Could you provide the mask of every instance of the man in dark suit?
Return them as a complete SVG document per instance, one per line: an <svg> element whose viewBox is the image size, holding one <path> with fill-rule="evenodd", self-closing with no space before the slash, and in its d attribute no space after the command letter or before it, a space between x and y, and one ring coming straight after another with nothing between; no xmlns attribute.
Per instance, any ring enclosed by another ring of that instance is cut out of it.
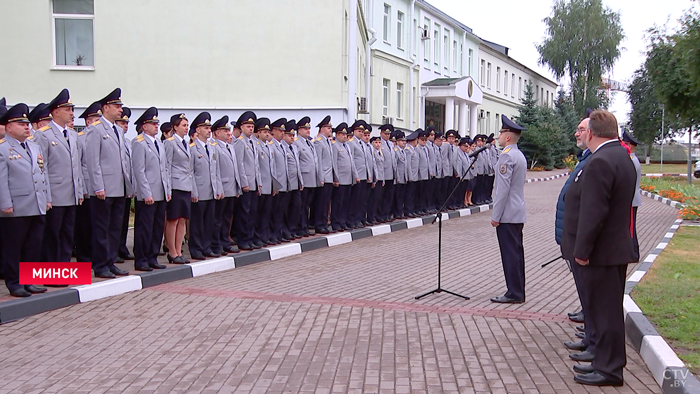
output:
<svg viewBox="0 0 700 394"><path fill-rule="evenodd" d="M580 265L580 281L585 290L582 302L586 315L586 325L591 324L597 335L596 352L590 368L576 370L583 373L575 376L574 380L579 383L600 386L619 386L623 384L623 369L626 363L623 300L627 263L634 261L634 248L631 230L632 216L632 202L635 190L635 169L629 155L619 142L617 121L610 112L598 110L591 113L587 130L586 145L593 153L586 166L573 175L574 179L565 196L564 229L562 240L562 257Z"/></svg>

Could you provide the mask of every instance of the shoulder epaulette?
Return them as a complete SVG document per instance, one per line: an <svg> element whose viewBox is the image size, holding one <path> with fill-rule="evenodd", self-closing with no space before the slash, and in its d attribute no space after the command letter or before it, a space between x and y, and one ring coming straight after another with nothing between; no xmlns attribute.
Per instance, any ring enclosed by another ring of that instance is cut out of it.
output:
<svg viewBox="0 0 700 394"><path fill-rule="evenodd" d="M7 142L6 141L3 137L3 139L0 139L0 144Z"/></svg>
<svg viewBox="0 0 700 394"><path fill-rule="evenodd" d="M354 137L352 137L347 140L349 141L354 141Z"/></svg>
<svg viewBox="0 0 700 394"><path fill-rule="evenodd" d="M316 141L321 141L322 139L323 138L319 136L319 137L314 140Z"/></svg>
<svg viewBox="0 0 700 394"><path fill-rule="evenodd" d="M211 147L212 146L215 146L219 143L217 142L210 142Z"/></svg>
<svg viewBox="0 0 700 394"><path fill-rule="evenodd" d="M31 136L27 137L27 140L30 140L34 138L34 135L29 135Z"/></svg>
<svg viewBox="0 0 700 394"><path fill-rule="evenodd" d="M394 148L395 151L398 151L398 148Z"/></svg>
<svg viewBox="0 0 700 394"><path fill-rule="evenodd" d="M245 137L242 135L237 138L240 140L241 140Z"/></svg>
<svg viewBox="0 0 700 394"><path fill-rule="evenodd" d="M273 145L274 144L273 141L269 141L268 144L269 145Z"/></svg>
<svg viewBox="0 0 700 394"><path fill-rule="evenodd" d="M337 141L336 140L332 140L332 144L335 144Z"/></svg>
<svg viewBox="0 0 700 394"><path fill-rule="evenodd" d="M95 126L101 124L101 120L96 120L98 121L93 122L91 125Z"/></svg>
<svg viewBox="0 0 700 394"><path fill-rule="evenodd" d="M81 136L85 134L85 133L86 132L82 131L78 133L78 136Z"/></svg>
<svg viewBox="0 0 700 394"><path fill-rule="evenodd" d="M171 137L166 140L171 141L175 140L175 137L174 136L172 137Z"/></svg>
<svg viewBox="0 0 700 394"><path fill-rule="evenodd" d="M197 143L193 142L188 146L193 147L197 146L196 145L196 144Z"/></svg>
<svg viewBox="0 0 700 394"><path fill-rule="evenodd" d="M39 129L40 132L41 130L42 132L50 129L51 128L50 125L47 125Z"/></svg>
<svg viewBox="0 0 700 394"><path fill-rule="evenodd" d="M145 140L146 139L142 136L144 135L139 135L136 137L136 141L139 142L141 142Z"/></svg>

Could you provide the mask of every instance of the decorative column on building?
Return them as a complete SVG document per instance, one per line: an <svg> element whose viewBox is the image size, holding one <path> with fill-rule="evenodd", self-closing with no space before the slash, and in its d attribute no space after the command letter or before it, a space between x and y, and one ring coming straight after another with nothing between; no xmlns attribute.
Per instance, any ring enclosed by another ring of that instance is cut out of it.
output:
<svg viewBox="0 0 700 394"><path fill-rule="evenodd" d="M458 131L461 136L466 136L467 132L467 119L469 112L468 113L467 102L463 100L459 100L459 108Z"/></svg>
<svg viewBox="0 0 700 394"><path fill-rule="evenodd" d="M477 105L473 104L469 106L470 117L469 132L470 137L474 138L476 136L477 132L478 117L477 112Z"/></svg>
<svg viewBox="0 0 700 394"><path fill-rule="evenodd" d="M455 106L453 97L446 97L445 100L445 131L452 129L454 129L454 112Z"/></svg>

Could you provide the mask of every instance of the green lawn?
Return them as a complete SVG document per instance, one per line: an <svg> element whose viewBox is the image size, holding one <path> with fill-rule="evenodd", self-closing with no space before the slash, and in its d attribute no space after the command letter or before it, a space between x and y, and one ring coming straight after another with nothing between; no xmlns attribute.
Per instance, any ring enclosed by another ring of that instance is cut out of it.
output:
<svg viewBox="0 0 700 394"><path fill-rule="evenodd" d="M663 168L663 173L672 174L687 174L687 164L670 164L664 163ZM649 165L645 165L642 158L639 159L642 161L641 169L643 173L661 173L661 167L659 163L653 163Z"/></svg>
<svg viewBox="0 0 700 394"><path fill-rule="evenodd" d="M656 260L651 268L631 293L632 297L659 332L676 352L694 374L700 374L700 263L697 257L700 253L700 227L681 227L666 248Z"/></svg>

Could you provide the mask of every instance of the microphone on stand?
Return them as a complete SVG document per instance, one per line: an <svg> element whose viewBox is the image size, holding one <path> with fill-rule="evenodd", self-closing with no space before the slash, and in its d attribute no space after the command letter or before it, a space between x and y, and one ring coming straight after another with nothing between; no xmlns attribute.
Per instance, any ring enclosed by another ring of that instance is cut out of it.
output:
<svg viewBox="0 0 700 394"><path fill-rule="evenodd" d="M481 152L489 148L489 145L484 145L468 155L470 158L478 156Z"/></svg>

